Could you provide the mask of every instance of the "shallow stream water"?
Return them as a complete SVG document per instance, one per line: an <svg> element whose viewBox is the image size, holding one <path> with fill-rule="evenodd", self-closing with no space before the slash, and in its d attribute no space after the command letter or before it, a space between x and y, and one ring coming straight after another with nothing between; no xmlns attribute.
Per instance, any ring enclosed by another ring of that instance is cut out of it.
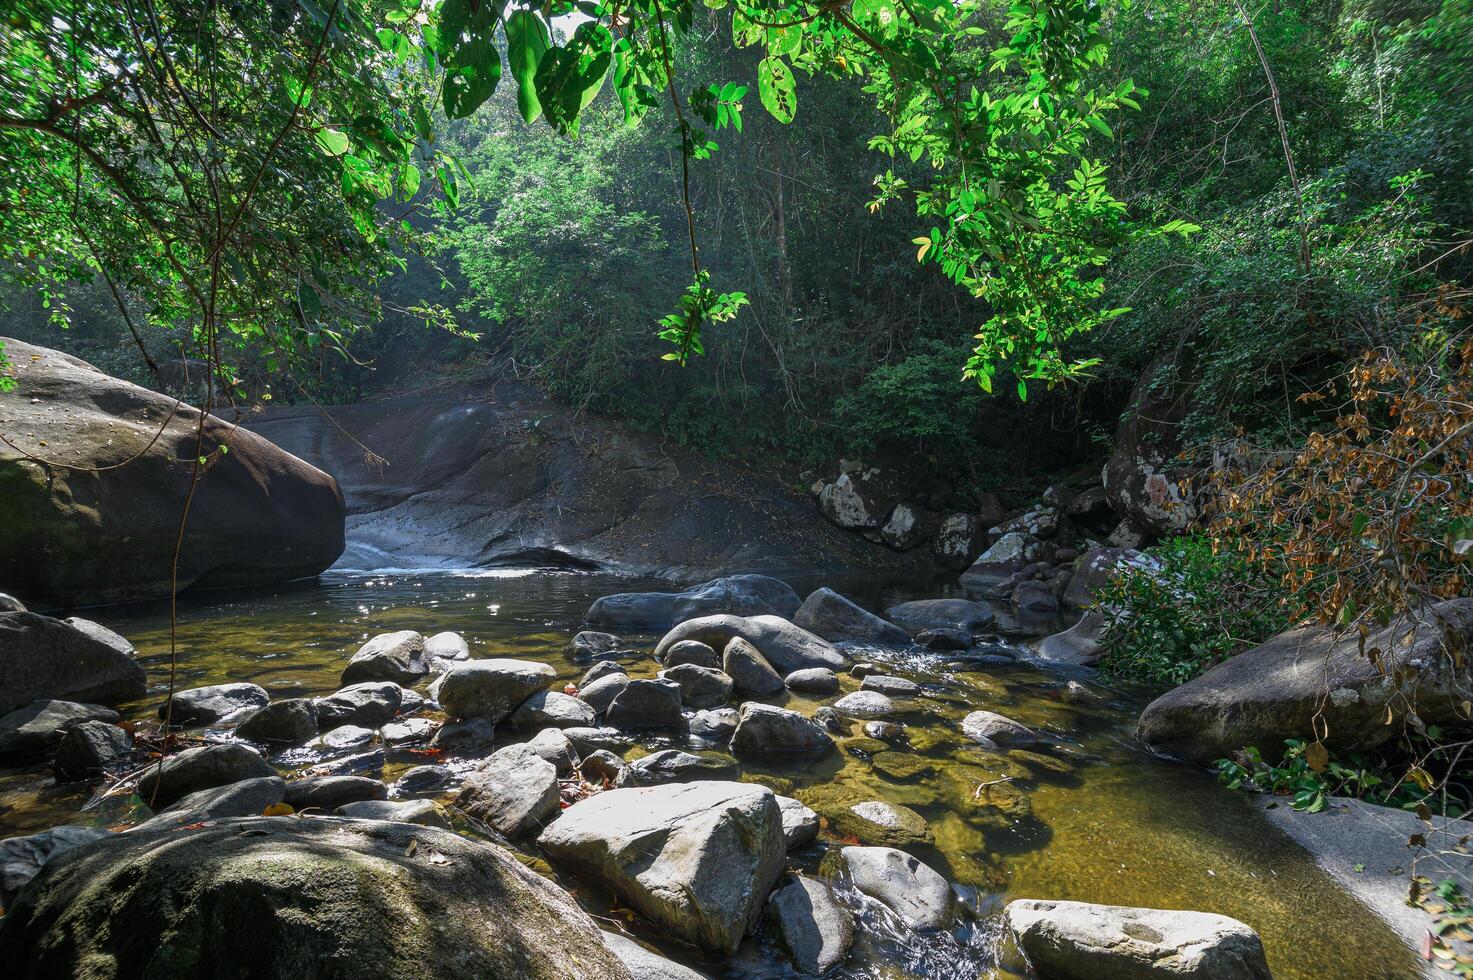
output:
<svg viewBox="0 0 1473 980"><path fill-rule="evenodd" d="M1413 955L1380 920L1333 885L1306 853L1274 831L1254 809L1203 771L1152 757L1131 736L1142 698L1085 680L1085 693L1070 693L1065 675L1025 665L979 665L944 654L851 649L851 655L923 684L923 697L904 702L910 748L897 752L861 735L840 739L841 751L819 764L746 766L743 778L763 782L825 814L873 798L912 807L927 820L936 844L914 852L951 880L975 887L979 919L956 933L923 940L893 931L880 911L869 908L856 950L838 977L961 980L999 975L995 911L1013 897L1053 898L1218 912L1243 920L1260 932L1277 979L1417 977ZM252 680L277 698L330 693L353 651L370 635L387 630L458 631L470 643L472 657L508 656L548 662L562 681L576 681L583 671L563 654L593 597L662 585L587 574L406 572L330 573L313 584L241 595L213 594L180 601L178 687ZM0 837L35 832L60 823L126 824L142 813L137 799L123 795L99 803L87 785L55 785L45 769L0 770ZM168 675L168 621L165 606L104 607L81 613L125 635L138 649L153 682L147 699L122 709L128 718L152 719ZM990 754L960 736L959 718L978 707L998 711L1049 733L1047 749ZM666 953L720 977L788 976L780 958L757 942L726 964L708 962L651 934L639 934ZM872 581L833 578L798 582L799 590L826 583L873 609L923 595ZM403 749L389 752L385 780L430 759ZM577 889L592 912L640 929L604 898ZM819 844L792 855L796 865L819 869L827 830ZM806 714L839 695L816 700L793 695L779 701ZM657 737L629 755L665 747L702 748ZM633 676L652 676L658 667L648 659L628 665ZM845 675L841 695L858 688L858 681ZM286 774L303 759L277 760ZM649 649L656 638L629 636Z"/></svg>

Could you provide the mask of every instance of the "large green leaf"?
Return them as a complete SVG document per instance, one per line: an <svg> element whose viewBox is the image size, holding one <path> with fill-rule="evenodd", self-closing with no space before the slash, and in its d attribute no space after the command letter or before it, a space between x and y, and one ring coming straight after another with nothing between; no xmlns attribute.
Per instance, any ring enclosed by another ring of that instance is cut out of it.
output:
<svg viewBox="0 0 1473 980"><path fill-rule="evenodd" d="M489 37L483 37L459 46L455 51L448 65L443 85L443 103L448 118L465 118L487 101L494 92L501 73L500 55Z"/></svg>
<svg viewBox="0 0 1473 980"><path fill-rule="evenodd" d="M518 106L524 121L534 122L543 112L536 90L535 80L539 64L551 45L548 31L541 17L529 10L517 10L506 22L508 57L512 74L518 85Z"/></svg>
<svg viewBox="0 0 1473 980"><path fill-rule="evenodd" d="M758 85L761 101L773 117L783 124L792 122L796 112L796 94L794 76L785 62L776 57L763 58L758 67Z"/></svg>
<svg viewBox="0 0 1473 980"><path fill-rule="evenodd" d="M535 79L536 93L548 122L555 128L564 131L575 128L578 114L597 94L604 82L612 57L613 38L607 28L595 22L586 22L579 26L566 46L555 46L546 51L537 68Z"/></svg>

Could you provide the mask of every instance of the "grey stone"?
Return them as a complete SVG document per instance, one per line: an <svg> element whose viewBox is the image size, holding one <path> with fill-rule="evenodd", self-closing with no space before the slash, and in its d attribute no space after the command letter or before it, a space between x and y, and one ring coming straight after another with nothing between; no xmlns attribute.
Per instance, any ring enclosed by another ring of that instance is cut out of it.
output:
<svg viewBox="0 0 1473 980"><path fill-rule="evenodd" d="M687 663L703 667L716 668L720 667L720 657L710 645L697 640L683 640L673 644L665 651L663 662L668 668Z"/></svg>
<svg viewBox="0 0 1473 980"><path fill-rule="evenodd" d="M618 756L609 751L600 749L587 754L580 760L579 770L584 779L596 785L603 784L611 786L617 783L626 766L625 762Z"/></svg>
<svg viewBox="0 0 1473 980"><path fill-rule="evenodd" d="M611 726L627 730L646 730L680 727L683 721L680 687L672 682L661 680L633 680L615 696L605 713L606 719Z"/></svg>
<svg viewBox="0 0 1473 980"><path fill-rule="evenodd" d="M576 728L562 729L563 733L572 743L581 756L597 750L603 749L619 755L627 751L634 745L634 740L627 735L613 728Z"/></svg>
<svg viewBox="0 0 1473 980"><path fill-rule="evenodd" d="M578 696L598 714L606 712L613 701L631 682L626 673L609 673L597 678L580 689Z"/></svg>
<svg viewBox="0 0 1473 980"><path fill-rule="evenodd" d="M795 755L812 757L824 755L833 750L834 742L822 725L794 711L756 702L742 704L739 722L731 740L732 751L739 755Z"/></svg>
<svg viewBox="0 0 1473 980"><path fill-rule="evenodd" d="M551 665L530 661L502 658L458 662L442 675L431 690L447 714L458 719L480 717L496 724L504 720L530 696L542 690L557 677Z"/></svg>
<svg viewBox="0 0 1473 980"><path fill-rule="evenodd" d="M866 719L881 718L894 714L897 710L892 700L884 694L874 691L857 691L849 694L835 702L832 707L839 715L853 718Z"/></svg>
<svg viewBox="0 0 1473 980"><path fill-rule="evenodd" d="M1068 629L1044 638L1035 645L1034 652L1039 659L1053 663L1077 666L1090 666L1097 662L1102 654L1101 641L1104 631L1104 616L1098 612L1090 611L1084 614L1079 621Z"/></svg>
<svg viewBox="0 0 1473 980"><path fill-rule="evenodd" d="M767 661L782 674L809 667L826 667L837 671L847 667L848 661L844 654L826 640L809 632L778 616L764 615L746 617L731 615L713 615L685 621L665 634L656 647L655 656L662 660L673 645L686 640L699 640L718 650L724 650L731 639L739 637L759 651Z"/></svg>
<svg viewBox="0 0 1473 980"><path fill-rule="evenodd" d="M915 811L902 805L878 800L872 800L853 804L828 814L835 829L844 835L851 835L867 845L903 848L933 843L933 835L925 819Z"/></svg>
<svg viewBox="0 0 1473 980"><path fill-rule="evenodd" d="M787 688L796 692L823 695L835 693L840 686L837 674L826 668L809 668L789 673L783 682Z"/></svg>
<svg viewBox="0 0 1473 980"><path fill-rule="evenodd" d="M793 618L793 624L831 642L859 642L896 645L905 645L910 638L904 629L865 610L843 596L827 588L819 588L809 595Z"/></svg>
<svg viewBox="0 0 1473 980"><path fill-rule="evenodd" d="M43 752L59 744L70 728L90 721L115 722L120 719L117 712L99 705L53 700L40 700L11 711L0 718L0 756L23 755Z"/></svg>
<svg viewBox="0 0 1473 980"><path fill-rule="evenodd" d="M969 713L961 722L962 733L971 739L986 746L1008 746L1021 747L1035 744L1038 740L1035 732L1023 724L995 712L980 710Z"/></svg>
<svg viewBox="0 0 1473 980"><path fill-rule="evenodd" d="M432 800L391 801L387 800L363 800L341 805L334 812L337 816L359 820L381 820L432 827L449 830L451 825L442 808Z"/></svg>
<svg viewBox="0 0 1473 980"><path fill-rule="evenodd" d="M524 732L534 732L549 727L562 728L591 726L595 722L597 713L591 705L575 697L555 691L538 691L522 702L510 716L509 723L513 729Z"/></svg>
<svg viewBox="0 0 1473 980"><path fill-rule="evenodd" d="M122 728L100 721L87 721L71 727L59 743L53 766L59 776L74 778L84 776L130 755L133 748L133 737Z"/></svg>
<svg viewBox="0 0 1473 980"><path fill-rule="evenodd" d="M265 706L270 700L269 694L259 685L244 682L213 685L181 691L157 710L159 719L168 718L173 725L206 725L230 720Z"/></svg>
<svg viewBox="0 0 1473 980"><path fill-rule="evenodd" d="M15 612L24 612L28 611L24 604L17 598L6 593L0 593L0 613Z"/></svg>
<svg viewBox="0 0 1473 980"><path fill-rule="evenodd" d="M694 737L712 740L727 740L738 725L739 715L736 709L727 707L697 711L687 720L687 731Z"/></svg>
<svg viewBox="0 0 1473 980"><path fill-rule="evenodd" d="M780 808L785 839L789 850L801 847L815 840L820 828L820 818L816 812L798 800L790 797L778 795L777 800Z"/></svg>
<svg viewBox="0 0 1473 980"><path fill-rule="evenodd" d="M67 825L55 827L40 833L0 840L0 905L9 910L22 889L50 859L75 847L108 836L109 832L102 828Z"/></svg>
<svg viewBox="0 0 1473 980"><path fill-rule="evenodd" d="M400 710L404 702L405 689L396 683L384 681L354 684L314 701L320 727L331 728L347 724L376 729L391 721Z"/></svg>
<svg viewBox="0 0 1473 980"><path fill-rule="evenodd" d="M924 512L909 503L900 503L892 511L889 518L879 530L880 539L888 546L897 550L908 550L922 544L930 537L934 521Z"/></svg>
<svg viewBox="0 0 1473 980"><path fill-rule="evenodd" d="M424 742L432 737L440 727L439 723L423 717L413 717L388 724L379 729L379 736L388 747L399 747Z"/></svg>
<svg viewBox="0 0 1473 980"><path fill-rule="evenodd" d="M907 926L918 931L935 931L946 927L952 919L955 899L949 883L932 868L905 852L888 847L846 846L840 852L846 871L858 890L880 902L898 915Z"/></svg>
<svg viewBox="0 0 1473 980"><path fill-rule="evenodd" d="M609 660L601 660L594 663L584 674L577 685L581 689L608 675L628 675L627 668L615 661Z"/></svg>
<svg viewBox="0 0 1473 980"><path fill-rule="evenodd" d="M376 730L353 725L343 725L324 733L311 746L325 752L338 752L360 748L370 744L379 736Z"/></svg>
<svg viewBox="0 0 1473 980"><path fill-rule="evenodd" d="M846 958L854 937L854 919L852 914L839 903L832 889L825 883L807 877L795 877L771 895L766 913L767 921L779 944L786 949L797 971L809 975L823 975Z"/></svg>
<svg viewBox="0 0 1473 980"><path fill-rule="evenodd" d="M681 689L681 703L683 707L699 710L718 707L727 703L733 692L733 679L722 671L687 663L665 669L658 674L660 678L674 682Z"/></svg>
<svg viewBox="0 0 1473 980"><path fill-rule="evenodd" d="M424 652L425 640L417 631L405 630L376 635L362 645L341 673L340 683L344 686L367 681L386 680L405 685L414 685L430 671Z"/></svg>
<svg viewBox="0 0 1473 980"><path fill-rule="evenodd" d="M1109 580L1118 569L1145 562L1141 553L1131 548L1104 547L1088 549L1076 562L1073 574L1062 596L1062 603L1067 609L1086 610L1094 604L1096 594Z"/></svg>
<svg viewBox="0 0 1473 980"><path fill-rule="evenodd" d="M319 729L317 702L309 698L291 698L272 702L245 717L235 731L237 736L253 741L272 744L298 744L312 738Z"/></svg>
<svg viewBox="0 0 1473 980"><path fill-rule="evenodd" d="M35 701L54 700L112 705L143 697L147 680L132 645L119 635L92 622L74 617L65 621L30 612L0 613L0 713L7 713Z"/></svg>
<svg viewBox="0 0 1473 980"><path fill-rule="evenodd" d="M961 513L952 513L943 518L932 541L932 554L940 565L952 569L962 569L968 566L979 552L984 524L976 515Z"/></svg>
<svg viewBox="0 0 1473 980"><path fill-rule="evenodd" d="M899 484L886 473L874 467L863 467L852 472L842 472L835 481L824 485L819 496L819 507L824 516L839 527L855 530L871 530L880 528L885 523L900 500Z"/></svg>
<svg viewBox="0 0 1473 980"><path fill-rule="evenodd" d="M635 980L707 980L705 975L674 962L649 950L635 942L617 933L605 932L603 936L606 947L617 956Z"/></svg>
<svg viewBox="0 0 1473 980"><path fill-rule="evenodd" d="M312 809L324 813L329 813L346 804L366 800L387 800L388 788L379 780L363 776L341 775L293 780L286 783L283 801L299 811Z"/></svg>
<svg viewBox="0 0 1473 980"><path fill-rule="evenodd" d="M423 655L431 669L444 671L457 662L470 659L468 644L460 634L450 631L442 631L424 639Z"/></svg>
<svg viewBox="0 0 1473 980"><path fill-rule="evenodd" d="M550 727L539 732L524 744L536 754L553 765L559 777L568 777L579 767L579 754L573 744L560 729Z"/></svg>
<svg viewBox="0 0 1473 980"><path fill-rule="evenodd" d="M957 629L974 632L992 625L995 617L991 610L983 604L960 598L944 598L907 601L888 608L885 614L887 619L912 633L918 633L925 630L943 628Z"/></svg>
<svg viewBox="0 0 1473 980"><path fill-rule="evenodd" d="M430 747L440 749L451 754L462 755L475 754L494 744L495 738L494 726L486 719L474 718L461 721L450 721L438 729L430 741Z"/></svg>
<svg viewBox="0 0 1473 980"><path fill-rule="evenodd" d="M628 645L622 638L612 633L596 631L581 631L575 635L569 643L566 652L567 656L576 663L582 663L621 656L631 652Z"/></svg>
<svg viewBox="0 0 1473 980"><path fill-rule="evenodd" d="M431 764L413 767L402 774L392 786L393 795L401 797L425 794L437 794L445 790L453 783L455 778L454 771L447 766Z"/></svg>
<svg viewBox="0 0 1473 980"><path fill-rule="evenodd" d="M916 682L903 678L879 674L871 674L862 679L861 691L876 691L891 697L912 697L920 693L920 686Z"/></svg>
<svg viewBox="0 0 1473 980"><path fill-rule="evenodd" d="M130 833L184 827L210 820L262 815L267 808L284 801L286 782L278 776L253 778L191 793L128 831Z"/></svg>
<svg viewBox="0 0 1473 980"><path fill-rule="evenodd" d="M252 749L240 743L206 745L188 749L165 759L160 766L151 766L139 780L138 794L146 802L152 801L159 807L165 807L194 792L254 778L276 776L274 768Z"/></svg>
<svg viewBox="0 0 1473 980"><path fill-rule="evenodd" d="M975 638L970 630L950 627L943 627L923 630L915 636L915 643L932 650L949 651L965 650L974 646Z"/></svg>
<svg viewBox="0 0 1473 980"><path fill-rule="evenodd" d="M714 780L735 780L740 772L739 767L729 758L694 754L672 749L666 749L647 755L627 764L618 777L619 787L644 787Z"/></svg>
<svg viewBox="0 0 1473 980"><path fill-rule="evenodd" d="M556 768L526 745L513 745L499 750L484 760L466 779L457 798L457 804L471 816L487 823L500 833L513 838L525 837L538 833L559 811L559 791Z"/></svg>
<svg viewBox="0 0 1473 980"><path fill-rule="evenodd" d="M784 683L782 678L756 648L740 637L734 637L726 644L723 654L723 671L733 679L734 693L744 697L771 697L784 690Z"/></svg>
<svg viewBox="0 0 1473 980"><path fill-rule="evenodd" d="M715 579L678 593L628 593L602 597L594 602L585 617L590 624L617 629L663 629L692 618L722 614L741 616L769 615L792 616L800 604L797 594L785 583L764 575L744 574Z"/></svg>

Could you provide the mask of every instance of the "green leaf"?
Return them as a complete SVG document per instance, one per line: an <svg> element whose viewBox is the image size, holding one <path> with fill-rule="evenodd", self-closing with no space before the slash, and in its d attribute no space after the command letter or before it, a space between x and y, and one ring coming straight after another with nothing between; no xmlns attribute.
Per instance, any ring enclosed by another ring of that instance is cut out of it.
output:
<svg viewBox="0 0 1473 980"><path fill-rule="evenodd" d="M758 65L758 87L761 100L764 106L775 119L784 124L792 122L796 113L796 101L795 82L790 68L781 59L769 57L763 59Z"/></svg>
<svg viewBox="0 0 1473 980"><path fill-rule="evenodd" d="M340 131L329 127L323 127L318 129L314 135L316 143L325 155L333 157L341 156L349 151L351 142L348 136Z"/></svg>
<svg viewBox="0 0 1473 980"><path fill-rule="evenodd" d="M467 117L488 100L494 92L501 74L500 55L489 38L480 38L457 47L448 64L442 91L443 104L447 117L454 119Z"/></svg>
<svg viewBox="0 0 1473 980"><path fill-rule="evenodd" d="M579 113L597 94L604 82L612 60L613 39L607 28L595 22L585 22L579 26L567 46L555 46L546 51L540 62L535 75L536 93L549 124L561 131L573 131Z"/></svg>
<svg viewBox="0 0 1473 980"><path fill-rule="evenodd" d="M506 21L506 32L511 72L518 85L518 108L524 120L530 124L542 114L542 106L537 94L535 82L538 66L551 45L547 28L541 18L530 10L518 10Z"/></svg>

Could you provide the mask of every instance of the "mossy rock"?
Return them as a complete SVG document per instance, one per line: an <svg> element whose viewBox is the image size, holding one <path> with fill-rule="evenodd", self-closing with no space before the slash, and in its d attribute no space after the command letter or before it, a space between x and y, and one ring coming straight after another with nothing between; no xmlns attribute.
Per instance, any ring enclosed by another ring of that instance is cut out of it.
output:
<svg viewBox="0 0 1473 980"><path fill-rule="evenodd" d="M902 848L933 843L934 837L924 817L908 807L887 801L869 800L827 814L831 832L845 838L857 838L862 845Z"/></svg>
<svg viewBox="0 0 1473 980"><path fill-rule="evenodd" d="M921 756L906 752L892 750L876 753L871 760L871 765L878 773L892 780L901 781L911 780L935 771L935 766L933 762Z"/></svg>

